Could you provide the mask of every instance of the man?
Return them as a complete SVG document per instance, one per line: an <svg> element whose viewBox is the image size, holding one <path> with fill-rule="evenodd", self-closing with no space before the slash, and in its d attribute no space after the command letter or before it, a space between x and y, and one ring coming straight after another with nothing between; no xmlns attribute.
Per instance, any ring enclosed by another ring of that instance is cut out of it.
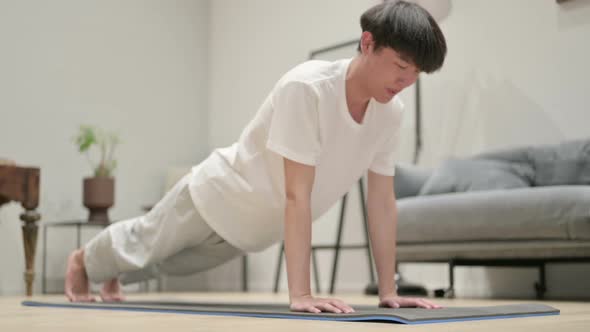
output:
<svg viewBox="0 0 590 332"><path fill-rule="evenodd" d="M262 250L284 238L291 309L295 311L347 313L354 309L338 299L312 297L310 285L311 222L323 214L368 170L369 231L379 278L379 305L389 307L412 306L435 308L440 307L426 299L397 297L394 281L397 213L393 187L393 179L403 106L397 94L415 82L420 72L434 72L442 66L446 53L446 42L436 22L425 10L414 4L401 1L376 5L361 16L362 35L356 57L335 62L309 61L294 68L281 78L235 144L215 151L203 162L192 169L147 215L113 224L70 256L66 276L66 295L72 301L91 301L88 282L105 282L101 292L102 300L121 300L119 281L130 282L151 277L158 273L181 274L195 273L223 263L241 254Z"/></svg>

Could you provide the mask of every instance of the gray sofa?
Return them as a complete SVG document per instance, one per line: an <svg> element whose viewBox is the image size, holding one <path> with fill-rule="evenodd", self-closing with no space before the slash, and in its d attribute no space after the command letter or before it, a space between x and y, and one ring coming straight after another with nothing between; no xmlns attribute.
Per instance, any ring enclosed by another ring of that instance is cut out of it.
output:
<svg viewBox="0 0 590 332"><path fill-rule="evenodd" d="M399 217L398 232L398 262L449 262L450 287L435 291L436 296L453 296L454 276L454 267L460 265L505 266L530 266L539 268L539 279L534 285L538 299L542 298L546 288L545 275L545 264L549 262L590 262L590 140L578 140L552 146L526 147L493 152L474 156L470 158L449 160L434 170L426 170L408 165L398 165L395 181Z"/></svg>

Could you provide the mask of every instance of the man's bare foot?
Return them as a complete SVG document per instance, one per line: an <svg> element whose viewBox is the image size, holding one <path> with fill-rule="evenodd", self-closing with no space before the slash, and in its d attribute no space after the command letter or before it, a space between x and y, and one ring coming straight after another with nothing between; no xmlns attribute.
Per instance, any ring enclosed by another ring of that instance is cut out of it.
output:
<svg viewBox="0 0 590 332"><path fill-rule="evenodd" d="M84 253L83 249L78 249L71 253L68 259L65 281L65 296L72 302L94 302L95 298L90 293L90 287L84 263Z"/></svg>
<svg viewBox="0 0 590 332"><path fill-rule="evenodd" d="M118 278L115 278L111 280L104 283L100 294L102 301L107 302L118 302L126 300L122 293L120 284Z"/></svg>

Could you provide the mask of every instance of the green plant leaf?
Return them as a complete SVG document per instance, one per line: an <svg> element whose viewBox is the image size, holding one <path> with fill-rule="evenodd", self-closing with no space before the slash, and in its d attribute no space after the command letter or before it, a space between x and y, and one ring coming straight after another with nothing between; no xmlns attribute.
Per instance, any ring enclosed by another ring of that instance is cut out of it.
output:
<svg viewBox="0 0 590 332"><path fill-rule="evenodd" d="M79 152L85 153L89 161L94 172L94 176L101 177L105 176L108 177L112 176L117 163L114 157L115 148L120 142L119 136L115 133L111 133L97 127L88 125L80 125L78 133L74 138L74 142L78 147ZM95 162L90 158L89 151L91 147L96 145L99 152L99 161Z"/></svg>
<svg viewBox="0 0 590 332"><path fill-rule="evenodd" d="M88 150L91 146L97 143L96 136L95 132L93 128L89 126L81 126L78 135L75 140L75 141L78 146L80 152L84 152Z"/></svg>

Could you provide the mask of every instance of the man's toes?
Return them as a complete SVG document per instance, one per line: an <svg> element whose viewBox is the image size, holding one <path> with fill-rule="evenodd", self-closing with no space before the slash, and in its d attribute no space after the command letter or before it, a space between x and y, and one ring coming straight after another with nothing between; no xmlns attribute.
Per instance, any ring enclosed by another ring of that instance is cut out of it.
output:
<svg viewBox="0 0 590 332"><path fill-rule="evenodd" d="M80 297L80 298L78 302L96 302L96 298L92 296L84 296Z"/></svg>
<svg viewBox="0 0 590 332"><path fill-rule="evenodd" d="M101 293L101 298L103 302L121 302L125 300L125 297L121 294L117 294Z"/></svg>
<svg viewBox="0 0 590 332"><path fill-rule="evenodd" d="M114 300L117 301L125 301L125 296L121 294L116 294L118 295L114 296Z"/></svg>
<svg viewBox="0 0 590 332"><path fill-rule="evenodd" d="M72 302L96 302L96 300L93 296L86 294L80 294L66 293L66 295L69 301Z"/></svg>

